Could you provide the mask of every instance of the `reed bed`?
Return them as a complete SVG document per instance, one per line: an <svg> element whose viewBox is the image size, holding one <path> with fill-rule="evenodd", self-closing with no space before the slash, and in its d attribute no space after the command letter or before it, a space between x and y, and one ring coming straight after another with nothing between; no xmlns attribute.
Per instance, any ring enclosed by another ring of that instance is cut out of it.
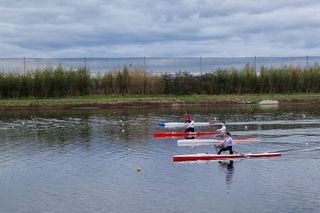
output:
<svg viewBox="0 0 320 213"><path fill-rule="evenodd" d="M25 74L13 73L0 73L0 98L23 98L27 97L50 98L55 98L90 95L183 95L204 94L208 95L231 94L281 94L304 93L320 93L320 66L316 64L314 66L307 68L289 66L277 67L261 67L259 75L257 74L252 66L248 65L241 69L232 68L220 69L214 72L199 74L194 74L187 72L183 72L160 74L155 74L138 67L130 69L125 67L121 70L115 70L102 74L92 75L89 70L83 67L76 69L64 69L61 65L55 68L49 67L29 71Z"/></svg>

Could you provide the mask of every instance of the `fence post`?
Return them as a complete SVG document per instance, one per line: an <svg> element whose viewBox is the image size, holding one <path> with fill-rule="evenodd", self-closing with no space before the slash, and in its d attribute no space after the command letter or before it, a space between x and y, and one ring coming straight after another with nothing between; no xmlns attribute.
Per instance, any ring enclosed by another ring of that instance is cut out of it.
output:
<svg viewBox="0 0 320 213"><path fill-rule="evenodd" d="M145 61L146 59L144 55L144 60L143 63L144 63L143 66L145 72Z"/></svg>
<svg viewBox="0 0 320 213"><path fill-rule="evenodd" d="M87 69L87 58L85 56L84 61L85 65L85 69Z"/></svg>
<svg viewBox="0 0 320 213"><path fill-rule="evenodd" d="M306 64L307 70L309 67L309 58L310 57L306 56Z"/></svg>
<svg viewBox="0 0 320 213"><path fill-rule="evenodd" d="M23 59L23 64L24 76L25 74L25 56Z"/></svg>
<svg viewBox="0 0 320 213"><path fill-rule="evenodd" d="M202 75L202 57L200 57L200 75Z"/></svg>
<svg viewBox="0 0 320 213"><path fill-rule="evenodd" d="M255 73L257 73L256 66L256 56L254 56L254 67Z"/></svg>

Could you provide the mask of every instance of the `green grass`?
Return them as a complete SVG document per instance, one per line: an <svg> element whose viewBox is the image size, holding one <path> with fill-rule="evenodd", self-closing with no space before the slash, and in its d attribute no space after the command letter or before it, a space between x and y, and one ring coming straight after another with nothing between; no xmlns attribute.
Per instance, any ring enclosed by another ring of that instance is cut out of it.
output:
<svg viewBox="0 0 320 213"><path fill-rule="evenodd" d="M197 103L219 103L223 102L242 103L257 103L262 100L268 100L289 101L297 101L320 100L320 94L286 94L264 95L196 95L191 95L179 96L171 95L145 96L141 95L123 96L85 96L62 98L30 98L8 99L0 99L0 105L5 106L26 106L39 105L48 106L71 105L78 105L111 104L131 104L129 103L142 104L140 105L151 103Z"/></svg>

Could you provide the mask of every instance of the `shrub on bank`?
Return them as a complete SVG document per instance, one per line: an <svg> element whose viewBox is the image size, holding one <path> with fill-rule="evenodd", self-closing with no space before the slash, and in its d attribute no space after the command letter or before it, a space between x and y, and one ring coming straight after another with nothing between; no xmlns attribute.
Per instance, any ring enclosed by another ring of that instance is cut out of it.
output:
<svg viewBox="0 0 320 213"><path fill-rule="evenodd" d="M280 93L284 94L295 93L316 93L320 92L320 66L316 64L312 67L308 68L285 66L279 68L271 67L261 67L259 75L257 74L252 66L248 65L241 69L232 68L220 69L214 72L201 74L194 74L187 72L156 74L137 67L130 69L125 67L121 70L114 70L103 74L91 75L88 69L81 67L77 69L66 70L61 66L54 68L48 67L27 72L26 74L12 73L0 73L0 97L5 98L34 97L57 97L80 96L93 94L104 95L164 95L168 94L181 95L204 94L273 94Z"/></svg>

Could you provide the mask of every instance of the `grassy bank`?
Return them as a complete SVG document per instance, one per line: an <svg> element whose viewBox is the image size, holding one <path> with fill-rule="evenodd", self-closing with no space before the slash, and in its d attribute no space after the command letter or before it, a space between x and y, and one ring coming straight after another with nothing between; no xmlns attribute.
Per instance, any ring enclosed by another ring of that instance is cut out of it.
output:
<svg viewBox="0 0 320 213"><path fill-rule="evenodd" d="M281 103L299 103L320 102L320 94L293 94L257 95L252 94L248 95L201 95L179 96L170 95L166 96L140 96L136 95L132 96L85 96L62 98L53 98L41 99L37 98L15 99L0 99L0 108L6 108L8 109L18 107L26 108L30 107L39 108L43 107L58 108L71 108L77 106L95 106L103 108L120 107L146 105L151 104L155 106L163 106L177 104L255 104L263 100L277 100Z"/></svg>

